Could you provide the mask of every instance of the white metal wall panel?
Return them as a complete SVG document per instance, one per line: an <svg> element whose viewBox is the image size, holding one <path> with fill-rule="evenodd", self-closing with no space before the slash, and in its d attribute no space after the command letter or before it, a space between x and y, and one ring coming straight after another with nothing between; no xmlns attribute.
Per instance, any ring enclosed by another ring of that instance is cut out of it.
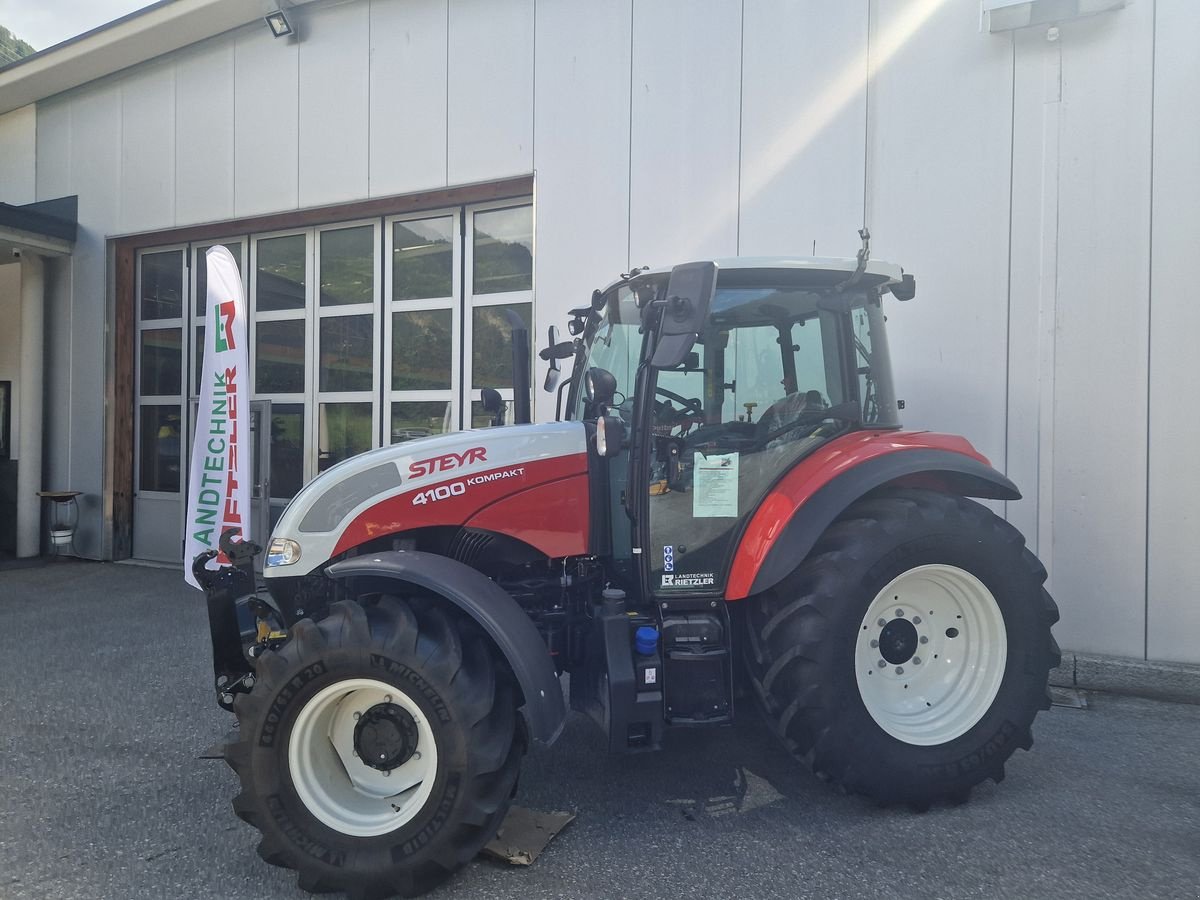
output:
<svg viewBox="0 0 1200 900"><path fill-rule="evenodd" d="M360 199L367 195L368 170L370 31L369 4L360 2L297 10L298 25L307 38L299 43L299 206L308 207Z"/></svg>
<svg viewBox="0 0 1200 900"><path fill-rule="evenodd" d="M533 167L533 112L534 0L449 0L448 144L447 165L449 183L460 184L528 173Z"/></svg>
<svg viewBox="0 0 1200 900"><path fill-rule="evenodd" d="M665 0L634 5L631 169L630 263L634 265L679 263L691 259L732 255L737 252L740 90L741 86L741 3L734 0Z"/></svg>
<svg viewBox="0 0 1200 900"><path fill-rule="evenodd" d="M104 384L105 356L106 303L101 302L106 286L106 237L117 230L116 217L121 208L122 140L122 86L106 85L72 96L71 193L79 194L79 231L72 258L48 271L47 348L52 348L57 365L48 366L46 396L61 399L47 404L45 416L49 423L45 446L51 448L57 433L61 433L70 458L65 466L58 462L59 450L47 450L54 482L85 493L80 499L81 520L76 549L85 556L97 556L100 551L100 528L103 457L100 444L105 428Z"/></svg>
<svg viewBox="0 0 1200 900"><path fill-rule="evenodd" d="M377 196L420 191L447 185L447 0L372 0L370 7L370 153L369 194Z"/></svg>
<svg viewBox="0 0 1200 900"><path fill-rule="evenodd" d="M71 114L71 104L67 98L39 102L37 106L36 171L36 191L38 200L52 199L70 194Z"/></svg>
<svg viewBox="0 0 1200 900"><path fill-rule="evenodd" d="M226 219L234 217L234 43L231 37L217 42L209 42L196 51L180 56L176 64L175 173L176 224L182 225Z"/></svg>
<svg viewBox="0 0 1200 900"><path fill-rule="evenodd" d="M37 114L35 105L31 104L0 116L0 175L0 196L4 202L12 204L25 204L36 200L36 142Z"/></svg>
<svg viewBox="0 0 1200 900"><path fill-rule="evenodd" d="M813 255L842 256L855 252L863 214L868 10L868 0L836 4L815 0L760 0L745 5L742 99L739 251L744 255Z"/></svg>
<svg viewBox="0 0 1200 900"><path fill-rule="evenodd" d="M874 0L872 22L867 221L873 235L872 255L901 265L917 279L917 300L907 304L889 304L889 328L899 396L906 399L905 425L963 434L1002 471L1005 464L1005 389L1012 53L1010 39L978 32L978 9L967 3L938 0Z"/></svg>
<svg viewBox="0 0 1200 900"><path fill-rule="evenodd" d="M141 68L121 81L122 104L120 137L121 159L118 230L124 233L152 230L174 225L175 171L175 94L174 67L170 63Z"/></svg>
<svg viewBox="0 0 1200 900"><path fill-rule="evenodd" d="M235 215L244 216L296 208L298 201L298 44L274 38L267 27L240 32L236 38L235 61Z"/></svg>
<svg viewBox="0 0 1200 900"><path fill-rule="evenodd" d="M1023 500L1005 503L1007 519L1019 529L1046 566L1053 572L1052 528L1039 520L1048 519L1052 504L1054 350L1058 217L1059 126L1061 99L1061 43L1047 41L1042 29L1029 29L1011 35L1014 48L1012 203L1009 304L1007 473L1022 491Z"/></svg>
<svg viewBox="0 0 1200 900"><path fill-rule="evenodd" d="M548 326L557 324L565 340L566 311L587 304L591 290L617 277L627 266L629 215L628 211L631 12L629 4L582 4L568 0L543 0L537 7L537 45L534 137L537 186L535 276L537 290L535 346L544 347ZM538 413L543 421L554 418L553 399L539 392ZM539 360L539 386L546 366Z"/></svg>
<svg viewBox="0 0 1200 900"><path fill-rule="evenodd" d="M1200 481L1196 467L1196 448L1200 446L1200 421L1193 407L1199 379L1195 373L1196 335L1200 333L1200 304L1196 303L1194 267L1200 240L1200 179L1196 176L1200 155L1200 118L1197 114L1196 87L1200 82L1200 19L1191 0L1158 0L1155 42L1152 285L1152 306L1150 320L1149 493L1147 641L1148 657L1200 663L1200 603L1196 603L1196 587L1200 582Z"/></svg>
<svg viewBox="0 0 1200 900"><path fill-rule="evenodd" d="M1053 497L1054 585L1064 620L1058 634L1065 647L1137 657L1144 653L1148 308L1151 109L1152 4L1137 3L1117 13L1080 20L1060 28L1063 56L1056 343L1054 351Z"/></svg>

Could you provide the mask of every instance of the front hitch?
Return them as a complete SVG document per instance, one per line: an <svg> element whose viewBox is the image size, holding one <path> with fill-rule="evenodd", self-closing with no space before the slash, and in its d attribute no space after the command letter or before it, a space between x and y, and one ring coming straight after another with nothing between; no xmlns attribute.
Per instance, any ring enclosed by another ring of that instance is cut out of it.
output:
<svg viewBox="0 0 1200 900"><path fill-rule="evenodd" d="M231 712L235 693L248 692L253 684L253 671L244 653L237 613L238 601L255 593L256 587L253 560L263 549L251 541L233 541L241 530L234 528L223 531L219 540L220 551L231 564L215 570L207 569L207 563L218 556L218 551L209 550L197 555L192 562L192 572L206 596L213 653L214 681L218 705Z"/></svg>

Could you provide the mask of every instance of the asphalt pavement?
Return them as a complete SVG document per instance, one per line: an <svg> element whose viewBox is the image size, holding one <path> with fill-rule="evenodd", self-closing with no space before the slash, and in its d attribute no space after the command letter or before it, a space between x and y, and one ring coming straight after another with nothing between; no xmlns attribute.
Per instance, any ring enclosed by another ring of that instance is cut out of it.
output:
<svg viewBox="0 0 1200 900"><path fill-rule="evenodd" d="M915 813L840 795L793 764L749 709L735 729L674 733L661 753L610 759L594 726L575 716L555 747L534 749L525 761L517 802L534 810L569 810L578 816L530 868L478 860L430 896L437 898L782 898L1200 898L1200 708L1092 693L1086 710L1056 708L1038 717L1033 751L1016 753L1003 784L978 787L969 804ZM178 571L117 564L67 562L0 572L0 898L303 898L292 873L265 865L254 852L257 838L231 811L236 779L223 763L197 757L232 724L211 699L206 618L201 595L185 585Z"/></svg>

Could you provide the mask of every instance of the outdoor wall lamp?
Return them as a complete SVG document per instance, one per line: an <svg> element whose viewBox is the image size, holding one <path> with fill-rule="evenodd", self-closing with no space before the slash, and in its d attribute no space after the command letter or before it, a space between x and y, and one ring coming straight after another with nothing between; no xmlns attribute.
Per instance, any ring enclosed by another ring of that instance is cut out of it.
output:
<svg viewBox="0 0 1200 900"><path fill-rule="evenodd" d="M265 16L265 20L272 32L273 36L277 38L284 37L293 34L293 28L281 8Z"/></svg>
<svg viewBox="0 0 1200 900"><path fill-rule="evenodd" d="M986 16L987 30L993 33L1038 25L1051 24L1075 18L1092 15L1124 7L1127 0L982 0L981 7L982 14Z"/></svg>

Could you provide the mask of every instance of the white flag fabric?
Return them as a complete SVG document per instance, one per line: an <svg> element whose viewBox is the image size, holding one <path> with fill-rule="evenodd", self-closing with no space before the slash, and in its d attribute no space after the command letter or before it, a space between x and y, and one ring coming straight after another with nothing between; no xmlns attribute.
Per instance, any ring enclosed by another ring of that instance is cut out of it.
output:
<svg viewBox="0 0 1200 900"><path fill-rule="evenodd" d="M231 252L219 245L207 250L207 308L198 412L191 455L183 563L186 582L199 588L190 568L194 557L207 550L217 550L221 533L230 528L240 529L241 540L250 540L250 490L252 455L249 415L249 379L246 306L242 280ZM216 563L228 564L223 554Z"/></svg>

